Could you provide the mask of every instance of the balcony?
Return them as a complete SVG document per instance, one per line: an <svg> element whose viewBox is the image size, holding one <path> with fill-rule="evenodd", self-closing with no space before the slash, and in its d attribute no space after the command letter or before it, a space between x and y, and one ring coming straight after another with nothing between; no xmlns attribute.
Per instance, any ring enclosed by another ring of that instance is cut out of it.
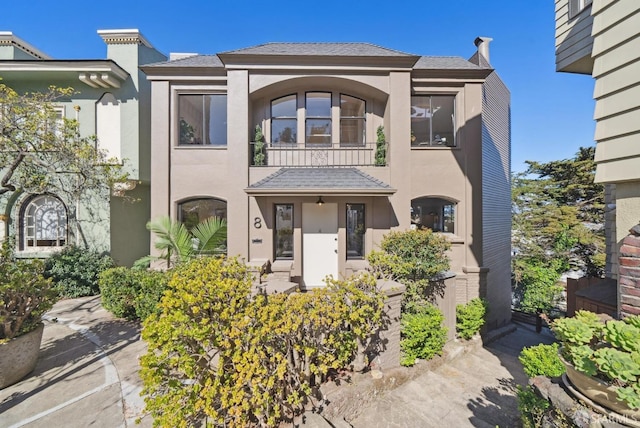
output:
<svg viewBox="0 0 640 428"><path fill-rule="evenodd" d="M250 142L250 166L255 167L349 167L378 166L387 166L387 143L366 143L362 145L352 146L336 145L332 146L324 145L317 145L275 144Z"/></svg>

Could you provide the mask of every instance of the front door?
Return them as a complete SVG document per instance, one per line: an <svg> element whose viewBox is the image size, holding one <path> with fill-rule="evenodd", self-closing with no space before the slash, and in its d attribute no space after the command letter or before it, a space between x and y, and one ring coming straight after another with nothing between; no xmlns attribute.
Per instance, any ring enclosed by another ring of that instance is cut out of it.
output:
<svg viewBox="0 0 640 428"><path fill-rule="evenodd" d="M334 279L338 277L338 205L334 203L326 203L319 205L312 203L302 203L303 255L303 284L307 288L325 285L324 278L328 275L333 275Z"/></svg>

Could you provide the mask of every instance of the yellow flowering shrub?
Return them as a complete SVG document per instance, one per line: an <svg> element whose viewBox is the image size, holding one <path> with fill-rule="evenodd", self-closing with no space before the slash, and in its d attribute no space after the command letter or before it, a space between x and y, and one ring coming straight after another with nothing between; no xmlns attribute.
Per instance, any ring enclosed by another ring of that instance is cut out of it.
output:
<svg viewBox="0 0 640 428"><path fill-rule="evenodd" d="M310 402L314 389L330 370L346 368L356 355L359 340L363 341L375 332L382 323L383 295L376 291L374 278L366 275L345 280L328 280L326 287L306 293L251 296L251 276L244 264L233 258L199 258L176 268L172 273L168 288L160 304L160 313L145 320L142 336L148 343L148 351L141 360L146 405L154 420L155 426L185 427L198 425L234 427L257 426L275 426L300 414Z"/></svg>

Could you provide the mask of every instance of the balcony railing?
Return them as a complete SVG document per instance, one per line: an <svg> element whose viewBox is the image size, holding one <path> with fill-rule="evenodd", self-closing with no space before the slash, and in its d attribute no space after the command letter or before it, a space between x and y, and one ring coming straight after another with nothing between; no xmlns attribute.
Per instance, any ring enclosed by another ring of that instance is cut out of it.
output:
<svg viewBox="0 0 640 428"><path fill-rule="evenodd" d="M318 145L275 144L250 142L250 165L258 167L262 166L285 167L347 167L370 166L386 166L387 143L367 143L360 145L336 145L330 146Z"/></svg>

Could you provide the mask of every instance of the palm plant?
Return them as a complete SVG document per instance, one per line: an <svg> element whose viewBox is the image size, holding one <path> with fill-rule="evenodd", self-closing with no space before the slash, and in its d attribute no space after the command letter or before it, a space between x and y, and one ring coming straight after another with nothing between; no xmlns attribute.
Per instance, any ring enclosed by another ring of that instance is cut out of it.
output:
<svg viewBox="0 0 640 428"><path fill-rule="evenodd" d="M226 250L225 245L227 230L226 220L216 217L210 217L199 223L190 230L181 222L173 220L166 215L147 223L147 229L154 233L156 237L154 247L161 252L160 256L146 256L135 262L135 267L147 267L152 260L164 260L169 268L177 263L189 260L200 255L209 255L224 254Z"/></svg>

